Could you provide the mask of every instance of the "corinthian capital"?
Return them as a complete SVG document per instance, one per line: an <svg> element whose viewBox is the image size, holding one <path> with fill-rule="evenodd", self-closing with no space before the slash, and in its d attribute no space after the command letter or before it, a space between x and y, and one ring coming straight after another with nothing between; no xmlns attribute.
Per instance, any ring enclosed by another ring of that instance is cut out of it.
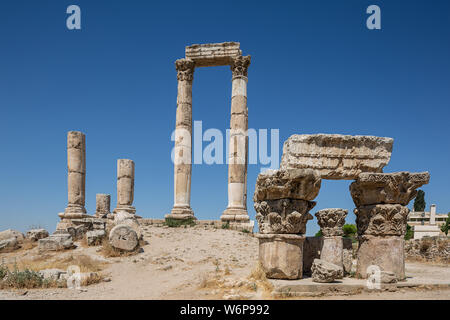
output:
<svg viewBox="0 0 450 320"><path fill-rule="evenodd" d="M193 80L194 66L194 61L193 61L189 59L180 59L176 60L175 65L177 72L177 77L178 81L184 80L187 81L191 81Z"/></svg>
<svg viewBox="0 0 450 320"><path fill-rule="evenodd" d="M250 55L246 56L239 56L233 59L232 62L231 66L230 66L232 71L233 77L242 76L243 76L247 77L247 73L249 65L250 65L251 57Z"/></svg>
<svg viewBox="0 0 450 320"><path fill-rule="evenodd" d="M334 208L325 209L318 211L315 215L317 218L318 223L322 231L323 236L327 237L328 236L340 236L344 234L342 228L345 222L345 218L347 215L348 211L344 209Z"/></svg>

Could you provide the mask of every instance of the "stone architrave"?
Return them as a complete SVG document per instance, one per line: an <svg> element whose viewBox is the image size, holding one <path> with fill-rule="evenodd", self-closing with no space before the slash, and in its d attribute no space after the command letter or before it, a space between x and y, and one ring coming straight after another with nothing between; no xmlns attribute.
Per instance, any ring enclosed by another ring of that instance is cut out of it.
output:
<svg viewBox="0 0 450 320"><path fill-rule="evenodd" d="M357 255L357 277L368 278L368 266L378 266L382 272L391 272L399 281L405 278L404 238L409 210L406 206L411 199L415 197L417 188L429 182L430 177L428 172L415 173L403 172L395 173L362 173L350 186L351 195L356 206L355 212L358 232L359 245Z"/></svg>
<svg viewBox="0 0 450 320"><path fill-rule="evenodd" d="M393 138L370 136L357 136L333 134L315 134L309 135L305 134L303 135L293 135L284 143L282 159L280 166L281 169L292 168L310 168L318 171L322 179L343 179L350 180L355 179L361 172L382 172L383 167L388 164L391 156L393 144Z"/></svg>
<svg viewBox="0 0 450 320"><path fill-rule="evenodd" d="M96 211L95 216L103 218L106 218L109 213L110 215L110 195L108 194L96 194Z"/></svg>
<svg viewBox="0 0 450 320"><path fill-rule="evenodd" d="M192 86L194 71L194 62L189 59L180 59L175 62L177 72L178 86L175 138L174 160L174 205L170 214L166 215L166 218L179 219L184 219L195 218L194 213L190 205L192 153Z"/></svg>
<svg viewBox="0 0 450 320"><path fill-rule="evenodd" d="M68 176L68 204L64 212L58 215L63 219L73 219L86 217L85 200L85 186L86 164L86 147L85 136L82 132L74 131L70 131L67 135L67 154Z"/></svg>
<svg viewBox="0 0 450 320"><path fill-rule="evenodd" d="M343 268L343 237L342 239L343 232L342 228L345 223L345 219L347 215L348 211L344 209L336 208L330 208L318 211L315 215L322 232L323 240L323 245L321 249L320 259L331 263Z"/></svg>
<svg viewBox="0 0 450 320"><path fill-rule="evenodd" d="M117 213L121 211L124 211L128 213L134 214L136 211L135 207L132 206L134 198L134 187L135 165L133 160L127 159L117 159L117 205L115 209L114 208L114 213Z"/></svg>
<svg viewBox="0 0 450 320"><path fill-rule="evenodd" d="M250 56L240 56L235 57L231 62L232 79L231 117L230 126L228 180L228 206L221 216L221 220L225 222L229 221L246 222L250 221L247 210L247 170L248 148L248 119L247 96L247 81L248 83L247 73L251 58Z"/></svg>

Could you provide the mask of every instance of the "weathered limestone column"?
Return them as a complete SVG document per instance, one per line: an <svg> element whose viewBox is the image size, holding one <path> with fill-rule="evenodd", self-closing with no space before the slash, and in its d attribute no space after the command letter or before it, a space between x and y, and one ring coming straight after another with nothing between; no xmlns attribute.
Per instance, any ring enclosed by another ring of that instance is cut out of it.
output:
<svg viewBox="0 0 450 320"><path fill-rule="evenodd" d="M96 194L96 211L95 216L103 218L110 214L110 195L108 194Z"/></svg>
<svg viewBox="0 0 450 320"><path fill-rule="evenodd" d="M192 149L192 85L194 70L194 62L189 59L178 59L175 64L177 72L178 86L177 106L176 117L175 143L174 156L174 205L170 214L166 215L166 218L183 219L195 218L194 213L190 206Z"/></svg>
<svg viewBox="0 0 450 320"><path fill-rule="evenodd" d="M60 217L69 219L76 218L82 218L86 214L85 203L85 186L86 164L86 149L85 136L82 132L74 131L70 131L67 135L67 154L68 176L68 205L64 213L59 214Z"/></svg>
<svg viewBox="0 0 450 320"><path fill-rule="evenodd" d="M247 73L251 58L250 56L238 56L232 60L231 68L233 76L232 81L231 118L230 125L228 183L228 205L221 217L222 221L248 222L250 220L247 211L247 170L248 148L248 134L247 136L248 124L247 93Z"/></svg>
<svg viewBox="0 0 450 320"><path fill-rule="evenodd" d="M134 161L127 159L118 159L117 164L117 206L114 210L114 213L119 213L117 212L123 211L134 214L137 210L132 206L134 198L134 172L135 166Z"/></svg>
<svg viewBox="0 0 450 320"><path fill-rule="evenodd" d="M305 240L306 226L307 222L313 218L309 212L316 204L313 200L318 194L322 180L315 171L306 169L290 169L288 170L268 170L258 176L253 200L255 209L257 213L256 217L259 227L259 232L256 236L259 240L259 260L265 273L268 278L285 279L297 279L302 278L303 270L303 245Z"/></svg>
<svg viewBox="0 0 450 320"><path fill-rule="evenodd" d="M430 176L428 172L416 173L398 172L396 173L361 173L350 186L351 195L356 206L355 211L359 244L357 256L357 276L361 278L368 278L368 266L374 266L385 272L393 273L398 280L405 279L404 235L406 231L407 217L409 213L408 204L417 194L416 189L429 182Z"/></svg>
<svg viewBox="0 0 450 320"><path fill-rule="evenodd" d="M334 264L344 269L343 260L343 237L342 239L343 232L342 228L345 223L345 219L347 215L348 211L344 209L334 208L319 210L315 215L322 232L323 240L323 244L321 250L320 259L321 259Z"/></svg>

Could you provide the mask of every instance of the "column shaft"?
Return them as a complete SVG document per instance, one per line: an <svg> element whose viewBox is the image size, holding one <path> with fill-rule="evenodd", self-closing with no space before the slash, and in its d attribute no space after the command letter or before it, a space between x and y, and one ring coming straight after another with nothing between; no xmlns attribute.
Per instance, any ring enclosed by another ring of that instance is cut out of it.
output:
<svg viewBox="0 0 450 320"><path fill-rule="evenodd" d="M129 213L136 213L136 209L132 206L134 198L134 170L135 168L134 161L127 159L118 159L117 164L117 206L114 210L115 214L120 211L125 211Z"/></svg>

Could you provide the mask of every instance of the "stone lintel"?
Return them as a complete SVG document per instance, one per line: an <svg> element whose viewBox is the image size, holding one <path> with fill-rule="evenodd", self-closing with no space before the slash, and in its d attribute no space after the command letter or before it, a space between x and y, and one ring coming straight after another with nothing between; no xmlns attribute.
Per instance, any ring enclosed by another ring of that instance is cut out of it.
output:
<svg viewBox="0 0 450 320"><path fill-rule="evenodd" d="M240 49L240 42L225 42L221 43L195 44L185 47L185 57L195 62L195 67L201 67L220 66L231 65L234 58L242 55L242 51Z"/></svg>

